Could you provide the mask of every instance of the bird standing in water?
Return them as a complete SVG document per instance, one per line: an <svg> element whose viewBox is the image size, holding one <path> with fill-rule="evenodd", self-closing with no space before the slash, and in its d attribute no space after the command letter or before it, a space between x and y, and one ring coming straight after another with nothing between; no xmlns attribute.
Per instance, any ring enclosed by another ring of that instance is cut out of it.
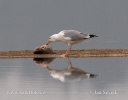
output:
<svg viewBox="0 0 128 100"><path fill-rule="evenodd" d="M72 45L75 44L79 43L90 38L96 37L100 37L98 36L93 34L89 34L81 32L74 30L64 30L62 31L57 34L53 34L53 35L49 37L49 39L46 43L46 44L41 46L41 48L47 48L49 44L49 43L54 42L58 42L58 41L66 43L68 46L66 53L62 56L64 57L67 56L70 52Z"/></svg>

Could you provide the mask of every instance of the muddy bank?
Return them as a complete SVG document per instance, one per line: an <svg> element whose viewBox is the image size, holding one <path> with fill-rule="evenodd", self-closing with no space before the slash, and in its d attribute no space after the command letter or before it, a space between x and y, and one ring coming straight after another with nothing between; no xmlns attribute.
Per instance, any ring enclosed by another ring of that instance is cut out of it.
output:
<svg viewBox="0 0 128 100"><path fill-rule="evenodd" d="M128 57L128 49L91 49L87 50L72 50L69 56L70 57ZM65 53L65 50L52 50L57 54L33 54L33 50L20 50L18 51L0 51L0 58L31 58L35 57L36 58L41 57L45 58L52 57L61 57L61 55Z"/></svg>

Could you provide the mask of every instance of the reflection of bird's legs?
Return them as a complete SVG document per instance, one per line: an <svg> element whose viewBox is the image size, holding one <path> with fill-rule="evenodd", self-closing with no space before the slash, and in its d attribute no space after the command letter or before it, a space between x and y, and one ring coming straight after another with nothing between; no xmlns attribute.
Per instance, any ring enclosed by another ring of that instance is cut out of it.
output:
<svg viewBox="0 0 128 100"><path fill-rule="evenodd" d="M72 45L70 44L68 44L68 47L66 53L61 56L63 57L67 57L69 54L71 50Z"/></svg>
<svg viewBox="0 0 128 100"><path fill-rule="evenodd" d="M67 56L66 58L68 65L68 69L72 68L72 64L69 58Z"/></svg>

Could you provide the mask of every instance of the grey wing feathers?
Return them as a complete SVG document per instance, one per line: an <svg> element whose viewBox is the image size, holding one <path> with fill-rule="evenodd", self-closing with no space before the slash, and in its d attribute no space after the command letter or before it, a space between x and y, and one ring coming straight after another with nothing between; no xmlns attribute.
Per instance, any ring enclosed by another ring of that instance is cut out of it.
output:
<svg viewBox="0 0 128 100"><path fill-rule="evenodd" d="M73 30L65 30L63 31L64 33L64 37L68 37L71 38L71 41L77 41L87 39L85 38L89 35L87 34L86 34Z"/></svg>

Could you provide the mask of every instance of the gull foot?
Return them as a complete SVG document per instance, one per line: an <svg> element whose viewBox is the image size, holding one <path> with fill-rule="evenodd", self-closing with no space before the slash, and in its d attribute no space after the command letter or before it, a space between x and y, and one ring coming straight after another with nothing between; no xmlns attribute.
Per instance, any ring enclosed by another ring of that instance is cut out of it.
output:
<svg viewBox="0 0 128 100"><path fill-rule="evenodd" d="M61 55L61 57L65 58L69 56L69 54L65 54Z"/></svg>

